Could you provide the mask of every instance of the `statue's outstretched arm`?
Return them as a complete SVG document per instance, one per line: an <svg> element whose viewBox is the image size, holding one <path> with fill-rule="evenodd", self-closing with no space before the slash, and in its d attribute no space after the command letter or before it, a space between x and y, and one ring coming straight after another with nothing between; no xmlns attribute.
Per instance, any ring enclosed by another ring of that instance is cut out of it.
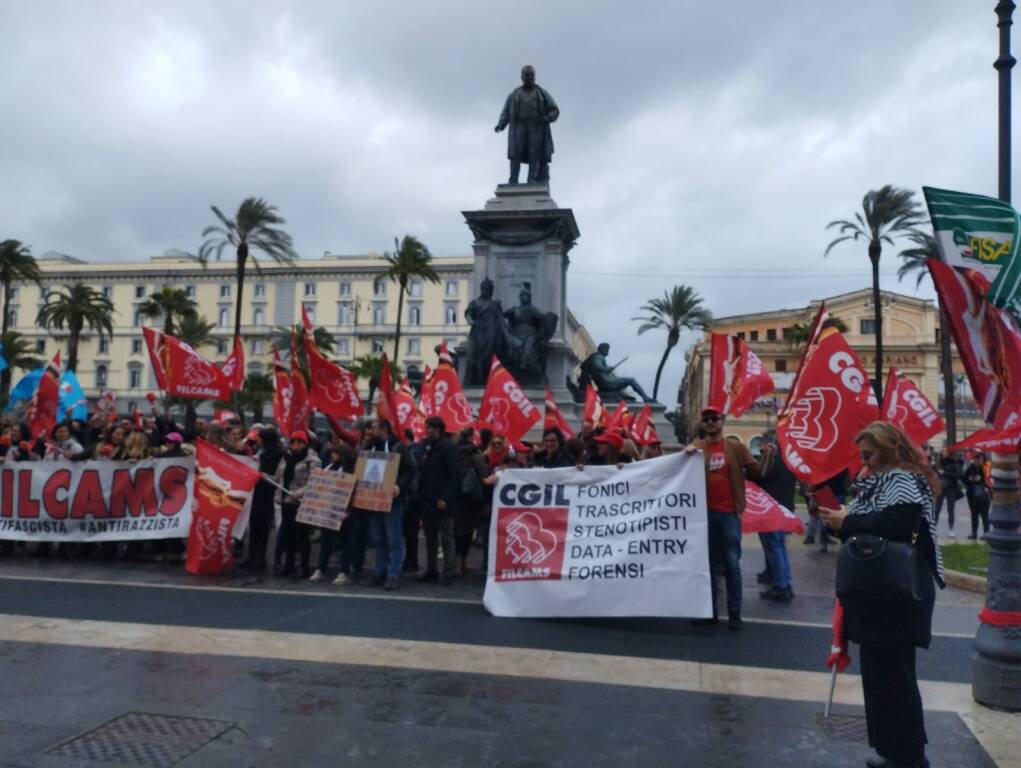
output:
<svg viewBox="0 0 1021 768"><path fill-rule="evenodd" d="M497 124L494 129L495 132L499 132L505 129L509 123L511 99L512 99L513 93L507 97L507 98Z"/></svg>

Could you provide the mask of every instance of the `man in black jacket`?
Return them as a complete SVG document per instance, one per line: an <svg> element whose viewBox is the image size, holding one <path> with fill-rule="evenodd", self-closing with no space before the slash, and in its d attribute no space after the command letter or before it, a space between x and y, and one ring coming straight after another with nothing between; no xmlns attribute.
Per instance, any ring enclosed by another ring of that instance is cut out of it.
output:
<svg viewBox="0 0 1021 768"><path fill-rule="evenodd" d="M388 592L397 589L404 558L404 542L403 529L404 513L415 472L414 460L411 455L393 434L391 424L387 419L379 418L373 421L371 451L396 453L400 456L396 486L393 491L394 500L389 512L371 512L369 519L369 535L374 540L376 553L373 571L373 585L383 585Z"/></svg>
<svg viewBox="0 0 1021 768"><path fill-rule="evenodd" d="M460 464L456 446L445 434L445 423L442 418L434 416L426 420L426 435L422 460L419 470L418 490L427 550L427 570L418 580L446 585L450 583L455 567L454 513L461 482ZM444 567L442 576L437 572L437 543L443 546Z"/></svg>

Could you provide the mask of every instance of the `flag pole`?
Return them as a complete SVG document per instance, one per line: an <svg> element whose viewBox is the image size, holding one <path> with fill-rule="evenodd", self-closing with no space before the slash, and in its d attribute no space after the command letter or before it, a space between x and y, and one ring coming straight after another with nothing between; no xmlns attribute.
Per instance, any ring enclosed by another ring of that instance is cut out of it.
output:
<svg viewBox="0 0 1021 768"><path fill-rule="evenodd" d="M828 698L825 706L823 715L824 719L828 718L830 715L832 705L835 692L835 688L838 672L838 664L833 664L830 683Z"/></svg>

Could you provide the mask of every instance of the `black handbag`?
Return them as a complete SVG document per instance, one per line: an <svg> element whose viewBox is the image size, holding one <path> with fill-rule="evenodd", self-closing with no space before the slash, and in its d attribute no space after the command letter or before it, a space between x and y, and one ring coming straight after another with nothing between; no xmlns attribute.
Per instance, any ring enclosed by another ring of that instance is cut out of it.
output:
<svg viewBox="0 0 1021 768"><path fill-rule="evenodd" d="M890 541L873 535L862 534L850 537L843 545L838 556L836 572L836 593L839 598L848 600L901 602L918 601L922 600L921 568L925 567L911 544Z"/></svg>

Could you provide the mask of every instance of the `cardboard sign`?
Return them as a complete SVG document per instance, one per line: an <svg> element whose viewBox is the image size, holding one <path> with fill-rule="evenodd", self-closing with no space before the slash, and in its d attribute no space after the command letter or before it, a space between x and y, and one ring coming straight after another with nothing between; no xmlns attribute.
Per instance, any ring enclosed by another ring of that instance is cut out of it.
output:
<svg viewBox="0 0 1021 768"><path fill-rule="evenodd" d="M361 451L357 458L355 472L357 480L352 503L355 508L377 512L389 512L393 502L393 490L396 485L401 454L395 452Z"/></svg>
<svg viewBox="0 0 1021 768"><path fill-rule="evenodd" d="M296 519L297 522L338 531L347 515L356 482L356 476L319 468L310 470L309 480L305 487Z"/></svg>

